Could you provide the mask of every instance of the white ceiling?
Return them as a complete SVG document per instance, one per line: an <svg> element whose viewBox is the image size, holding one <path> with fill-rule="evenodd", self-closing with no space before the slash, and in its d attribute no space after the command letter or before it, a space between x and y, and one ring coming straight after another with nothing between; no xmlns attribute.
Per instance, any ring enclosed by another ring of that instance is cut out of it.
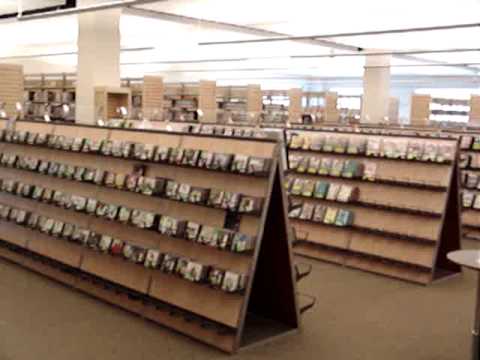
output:
<svg viewBox="0 0 480 360"><path fill-rule="evenodd" d="M213 28L199 21L188 24L130 15L123 13L121 22L122 48L150 46L156 49L151 51L122 53L122 73L126 76L140 76L146 73L161 73L168 78L183 79L210 78L219 80L266 79L308 79L319 77L362 76L365 57L290 59L291 55L306 55L344 53L348 51L302 42L270 42L250 44L199 46L199 42L253 39L260 38L244 31L226 31L225 27ZM356 0L339 0L327 2L307 0L283 2L271 0L169 0L141 7L157 11L250 27L262 30L296 36L439 25L479 22L480 0L406 0L400 1ZM38 21L0 23L1 46L0 57L6 57L31 54L54 53L76 50L77 26L76 16L70 16ZM389 35L331 38L327 40L350 46L391 51L424 50L456 48L478 48L479 28L468 29ZM392 74L447 75L475 75L472 71L463 67L419 66L392 67ZM38 58L34 61L22 59L2 59L9 62L23 62L27 67L27 71L37 69L39 61L52 65L48 69L61 71L74 70L76 63L76 55ZM480 52L414 55L430 63L440 61L451 63L480 63ZM392 65L417 65L425 62L393 58ZM13 6L14 0L0 0L0 13ZM192 61L180 64L145 64L145 62ZM217 61L197 63L208 59Z"/></svg>

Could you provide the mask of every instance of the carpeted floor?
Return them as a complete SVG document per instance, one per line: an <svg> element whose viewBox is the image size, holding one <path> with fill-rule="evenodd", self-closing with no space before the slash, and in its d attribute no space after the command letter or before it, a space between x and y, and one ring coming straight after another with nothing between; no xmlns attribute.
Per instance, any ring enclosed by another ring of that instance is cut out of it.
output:
<svg viewBox="0 0 480 360"><path fill-rule="evenodd" d="M232 357L82 294L12 264L0 260L0 360L80 360L167 359L171 360L234 359L357 360L458 360L469 359L470 343L470 330L472 322L476 280L474 272L467 271L461 276L426 287L419 286L337 266L314 262L314 273L302 282L299 290L317 295L319 301L317 307L304 316L304 327L301 334L288 337L267 345L250 349ZM480 243L466 242L465 248L480 248Z"/></svg>

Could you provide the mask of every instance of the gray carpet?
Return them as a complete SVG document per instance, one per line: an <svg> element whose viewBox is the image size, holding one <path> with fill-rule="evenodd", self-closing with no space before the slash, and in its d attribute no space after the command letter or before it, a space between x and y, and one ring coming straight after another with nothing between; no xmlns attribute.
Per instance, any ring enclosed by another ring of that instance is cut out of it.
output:
<svg viewBox="0 0 480 360"><path fill-rule="evenodd" d="M229 358L251 360L255 359L376 360L458 360L469 359L470 343L470 330L472 322L476 280L473 272L465 271L462 276L423 287L333 265L315 262L313 274L301 283L300 290L316 295L319 300L317 307L305 315L302 333L259 347L252 348L232 357L111 306L79 293L15 265L0 260L0 360L30 360L143 359L196 360ZM480 243L466 242L466 248L480 248Z"/></svg>

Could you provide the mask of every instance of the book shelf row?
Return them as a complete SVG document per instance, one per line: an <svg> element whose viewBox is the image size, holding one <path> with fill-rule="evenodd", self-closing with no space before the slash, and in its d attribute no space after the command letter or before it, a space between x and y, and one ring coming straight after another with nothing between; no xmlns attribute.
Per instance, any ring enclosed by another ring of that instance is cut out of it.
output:
<svg viewBox="0 0 480 360"><path fill-rule="evenodd" d="M240 274L210 266L188 258L174 254L162 253L157 249L148 249L108 235L96 233L84 228L78 227L74 224L66 223L61 220L51 218L23 209L0 204L0 219L11 222L59 239L69 241L82 246L90 250L119 257L136 264L142 265L149 269L157 269L167 274L171 274L194 283L205 284L215 289L219 289L228 293L236 293L244 291L247 275Z"/></svg>
<svg viewBox="0 0 480 360"><path fill-rule="evenodd" d="M457 145L455 140L429 137L406 136L335 131L287 129L288 174L286 186L293 206L290 216L299 243L294 247L296 253L407 280L426 284L438 278L459 271L445 265L445 248L459 246L459 207L457 193ZM448 225L445 221L447 211L451 213ZM445 236L446 231L454 235L449 240Z"/></svg>
<svg viewBox="0 0 480 360"><path fill-rule="evenodd" d="M156 230L161 234L173 238L179 238L210 246L222 250L238 253L250 252L254 247L254 237L242 234L229 229L211 227L187 220L179 220L170 216L160 215L153 212L140 209L132 209L125 206L111 203L106 203L94 198L90 198L62 191L24 183L11 179L0 179L0 190L5 193L38 201L72 211L93 215L97 217L146 230ZM234 228L238 225L238 218L236 222L230 220L228 225Z"/></svg>
<svg viewBox="0 0 480 360"><path fill-rule="evenodd" d="M45 175L61 178L71 181L90 183L103 187L115 189L121 191L128 191L147 196L151 196L205 207L222 209L226 211L243 214L257 215L261 213L264 198L249 196L235 192L193 186L189 184L177 182L171 179L143 176L147 170L142 167L135 167L135 172L126 174L120 173L108 172L101 170L52 161L26 156L20 156L14 153L0 153L0 166L35 172Z"/></svg>
<svg viewBox="0 0 480 360"><path fill-rule="evenodd" d="M413 137L419 139L450 139L458 141L459 147L459 168L461 169L460 178L460 190L463 195L461 204L463 208L463 212L468 212L476 214L475 203L478 181L477 173L480 168L479 162L480 158L478 153L480 146L480 137L478 128L459 125L449 127L441 126L425 126L415 125L411 126L405 125L400 127L378 124L365 124L359 125L337 124L325 124L319 127L323 132L330 133L341 133L375 135L393 137ZM479 238L472 230L473 223L480 225L480 221L466 214L462 215L462 223L464 226L463 235L467 237ZM295 129L302 131L312 130L313 127L296 125ZM468 222L464 221L468 218Z"/></svg>
<svg viewBox="0 0 480 360"><path fill-rule="evenodd" d="M298 329L298 311L283 195L280 165L278 161L279 143L273 140L218 137L177 132L146 131L28 122L16 122L16 129L5 129L0 146L1 159L0 176L0 203L11 210L6 216L9 232L2 232L2 239L8 241L13 237L32 239L29 251L73 267L96 278L101 283L111 283L141 294L150 301L163 303L193 318L200 317L230 330L220 337L214 329L205 329L198 325L189 327L182 321L174 324L166 315L127 300L120 294L106 293L85 283L81 275L68 281L107 301L118 303L137 313L155 311L154 320L228 352L234 352L250 343L248 333L256 329L246 319L257 316L269 318L273 329L256 340ZM282 274L282 282L267 286L273 273ZM33 229L25 226L38 216L40 226ZM51 273L56 271L42 267L41 272ZM31 264L31 260L22 258L21 263ZM204 165L198 165L205 154Z"/></svg>
<svg viewBox="0 0 480 360"><path fill-rule="evenodd" d="M419 141L412 139L385 138L373 136L351 136L316 134L305 135L300 133L290 132L291 136L288 140L288 145L291 150L324 153L331 153L365 157L377 157L386 158L392 160L404 160L443 163L450 163L454 160L455 147L450 143L431 141Z"/></svg>

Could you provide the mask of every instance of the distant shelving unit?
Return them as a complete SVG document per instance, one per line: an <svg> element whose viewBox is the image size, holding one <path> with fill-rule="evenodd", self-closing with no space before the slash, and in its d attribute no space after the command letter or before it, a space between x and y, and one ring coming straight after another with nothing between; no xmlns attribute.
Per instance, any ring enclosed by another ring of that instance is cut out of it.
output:
<svg viewBox="0 0 480 360"><path fill-rule="evenodd" d="M224 123L230 122L239 123L249 123L256 122L262 111L262 93L260 85L255 85L242 86L230 86L218 87L216 93L217 109L217 122Z"/></svg>
<svg viewBox="0 0 480 360"><path fill-rule="evenodd" d="M274 123L283 124L287 122L294 123L302 123L302 114L303 116L302 101L303 93L301 89L291 89L287 90L263 90L263 107L262 120L266 123Z"/></svg>
<svg viewBox="0 0 480 360"><path fill-rule="evenodd" d="M476 97L472 95L471 99L446 98L442 97L433 97L427 94L413 94L411 102L411 125L427 125L430 123L444 124L459 123L463 123L468 124L471 120L471 112L472 106L478 109L476 102ZM472 115L476 116L476 112Z"/></svg>
<svg viewBox="0 0 480 360"><path fill-rule="evenodd" d="M76 95L75 91L76 81L76 74L60 73L58 74L30 74L25 76L24 85L24 109L25 117L32 120L43 119L45 115L49 115L52 120L75 121L75 109ZM68 105L68 111L64 112L67 108L63 105Z"/></svg>

